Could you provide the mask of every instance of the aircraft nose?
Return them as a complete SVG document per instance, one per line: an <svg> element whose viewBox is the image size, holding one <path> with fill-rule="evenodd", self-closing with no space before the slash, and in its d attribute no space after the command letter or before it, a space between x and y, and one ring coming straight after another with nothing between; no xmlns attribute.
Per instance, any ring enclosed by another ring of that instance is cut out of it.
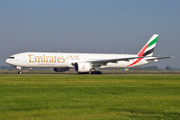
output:
<svg viewBox="0 0 180 120"><path fill-rule="evenodd" d="M7 59L4 61L9 64L9 60Z"/></svg>
<svg viewBox="0 0 180 120"><path fill-rule="evenodd" d="M4 61L8 64L11 65L13 65L16 60L15 61L15 56L11 56L9 57Z"/></svg>
<svg viewBox="0 0 180 120"><path fill-rule="evenodd" d="M10 65L13 63L8 59L6 59L5 62Z"/></svg>

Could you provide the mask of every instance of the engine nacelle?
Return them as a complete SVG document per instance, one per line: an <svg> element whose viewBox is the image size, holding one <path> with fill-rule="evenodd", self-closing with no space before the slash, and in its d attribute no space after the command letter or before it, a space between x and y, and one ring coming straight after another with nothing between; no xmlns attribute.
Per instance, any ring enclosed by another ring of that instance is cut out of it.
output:
<svg viewBox="0 0 180 120"><path fill-rule="evenodd" d="M66 68L53 68L55 72L62 72L67 71L71 68L64 67Z"/></svg>
<svg viewBox="0 0 180 120"><path fill-rule="evenodd" d="M80 63L75 63L74 68L75 66L75 71L80 72L78 73L82 73L89 72L90 71L92 67L90 63L88 62L78 62Z"/></svg>

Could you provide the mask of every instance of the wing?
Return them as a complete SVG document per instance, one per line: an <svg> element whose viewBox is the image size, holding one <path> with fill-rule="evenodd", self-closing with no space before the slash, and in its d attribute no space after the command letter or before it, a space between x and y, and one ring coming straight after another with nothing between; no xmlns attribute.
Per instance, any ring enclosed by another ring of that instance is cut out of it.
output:
<svg viewBox="0 0 180 120"><path fill-rule="evenodd" d="M89 62L95 66L98 66L105 65L110 62L113 63L117 63L117 61L128 61L132 59L142 58L144 57L130 57L126 58L120 58L112 59L98 60L86 61Z"/></svg>

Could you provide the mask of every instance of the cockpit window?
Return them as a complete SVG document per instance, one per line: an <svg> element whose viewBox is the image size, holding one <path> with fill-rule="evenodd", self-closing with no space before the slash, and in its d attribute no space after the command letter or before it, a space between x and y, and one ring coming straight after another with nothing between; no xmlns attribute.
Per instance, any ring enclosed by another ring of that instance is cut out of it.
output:
<svg viewBox="0 0 180 120"><path fill-rule="evenodd" d="M15 57L9 57L9 59L15 59Z"/></svg>

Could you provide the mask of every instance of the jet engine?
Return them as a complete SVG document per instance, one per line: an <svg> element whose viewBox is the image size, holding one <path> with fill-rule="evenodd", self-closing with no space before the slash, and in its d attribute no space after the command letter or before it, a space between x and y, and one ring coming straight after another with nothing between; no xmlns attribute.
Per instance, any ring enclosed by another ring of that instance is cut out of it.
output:
<svg viewBox="0 0 180 120"><path fill-rule="evenodd" d="M78 62L80 63L75 63L74 68L76 69L74 70L80 73L88 73L91 69L92 67L90 63L88 62Z"/></svg>
<svg viewBox="0 0 180 120"><path fill-rule="evenodd" d="M53 68L55 72L62 72L67 71L71 68L65 67L63 68Z"/></svg>

